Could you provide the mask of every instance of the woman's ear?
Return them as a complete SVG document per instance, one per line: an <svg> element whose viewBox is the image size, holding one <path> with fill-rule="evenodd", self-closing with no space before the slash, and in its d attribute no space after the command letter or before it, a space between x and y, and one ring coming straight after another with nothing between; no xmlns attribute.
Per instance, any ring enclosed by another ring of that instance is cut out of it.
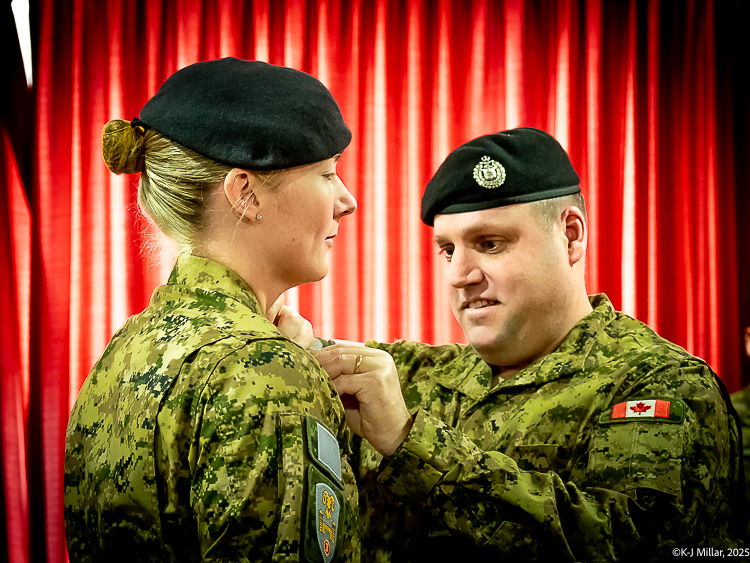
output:
<svg viewBox="0 0 750 563"><path fill-rule="evenodd" d="M576 206L570 206L565 209L562 214L562 218L568 243L568 250L569 262L571 266L575 264L584 258L586 252L587 242L587 227L586 220L581 210Z"/></svg>
<svg viewBox="0 0 750 563"><path fill-rule="evenodd" d="M223 189L229 204L234 212L240 219L246 220L255 217L257 221L259 216L258 209L259 203L253 189L255 182L255 177L249 172L245 170L235 168L230 171L225 178L223 184Z"/></svg>

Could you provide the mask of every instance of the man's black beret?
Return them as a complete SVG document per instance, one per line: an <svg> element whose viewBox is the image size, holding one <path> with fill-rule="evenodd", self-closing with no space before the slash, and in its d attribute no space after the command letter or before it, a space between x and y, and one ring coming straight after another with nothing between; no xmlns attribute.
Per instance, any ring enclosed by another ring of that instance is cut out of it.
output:
<svg viewBox="0 0 750 563"><path fill-rule="evenodd" d="M565 151L555 139L544 131L532 128L517 128L477 138L457 148L444 161L426 187L422 200L421 217L423 222L432 227L435 215L467 212L541 200L580 193L580 180Z"/></svg>
<svg viewBox="0 0 750 563"><path fill-rule="evenodd" d="M272 65L262 62L226 58L189 65L170 76L155 95L145 105L133 124L152 128L171 140L215 160L235 167L256 170L271 170L289 168L321 161L339 154L350 142L351 134L332 95L322 83L310 75L294 69Z"/></svg>

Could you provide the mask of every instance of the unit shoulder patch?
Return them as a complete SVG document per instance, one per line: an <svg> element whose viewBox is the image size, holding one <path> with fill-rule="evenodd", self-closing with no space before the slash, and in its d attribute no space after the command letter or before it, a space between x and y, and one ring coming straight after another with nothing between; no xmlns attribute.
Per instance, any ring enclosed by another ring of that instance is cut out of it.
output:
<svg viewBox="0 0 750 563"><path fill-rule="evenodd" d="M321 563L329 563L333 560L342 530L340 524L343 520L342 516L344 492L339 488L335 482L327 477L312 464L308 471L308 492L305 541L304 539L304 548L306 560Z"/></svg>

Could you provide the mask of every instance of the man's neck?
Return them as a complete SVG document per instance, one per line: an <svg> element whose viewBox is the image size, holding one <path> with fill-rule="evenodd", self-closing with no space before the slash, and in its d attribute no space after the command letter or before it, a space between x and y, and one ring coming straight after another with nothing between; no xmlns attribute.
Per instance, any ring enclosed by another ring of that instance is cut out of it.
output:
<svg viewBox="0 0 750 563"><path fill-rule="evenodd" d="M575 325L593 311L588 296L584 293L573 305L569 310L569 315L568 330L552 343L539 355L522 365L503 366L491 365L492 373L492 387L496 386L501 380L507 380L523 369L534 363L553 352L559 347L568 335Z"/></svg>

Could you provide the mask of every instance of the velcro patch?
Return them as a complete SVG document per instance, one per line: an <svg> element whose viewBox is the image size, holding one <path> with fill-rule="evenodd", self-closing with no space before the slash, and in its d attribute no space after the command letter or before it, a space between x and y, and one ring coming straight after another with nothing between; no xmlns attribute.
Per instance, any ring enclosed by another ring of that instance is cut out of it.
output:
<svg viewBox="0 0 750 563"><path fill-rule="evenodd" d="M612 419L625 418L669 418L670 402L663 400L635 400L617 404L613 407L611 417Z"/></svg>
<svg viewBox="0 0 750 563"><path fill-rule="evenodd" d="M341 484L343 484L341 458L339 446L338 442L333 434L329 431L327 427L313 417L308 416L306 420L307 424L307 437L308 451L313 460L317 463Z"/></svg>
<svg viewBox="0 0 750 563"><path fill-rule="evenodd" d="M633 422L639 420L654 422L680 423L684 420L687 407L683 401L674 399L640 398L616 404L610 409L600 415L599 420L600 424Z"/></svg>

